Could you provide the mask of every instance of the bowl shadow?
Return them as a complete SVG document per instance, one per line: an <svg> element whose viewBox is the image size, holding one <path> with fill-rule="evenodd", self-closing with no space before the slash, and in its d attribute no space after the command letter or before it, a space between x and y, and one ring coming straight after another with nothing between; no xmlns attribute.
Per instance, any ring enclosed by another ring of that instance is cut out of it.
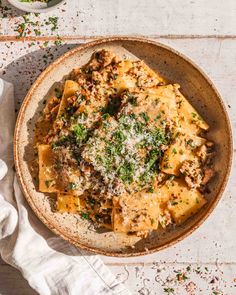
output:
<svg viewBox="0 0 236 295"><path fill-rule="evenodd" d="M56 47L55 46L37 50L21 57L17 59L5 67L4 72L0 76L3 79L13 84L14 86L16 109L16 113L17 113L24 98L29 90L31 86L35 81L39 75L50 63L56 59L61 55L74 47L78 46L78 44L72 44L70 45L64 45ZM34 231L43 237L47 243L49 247L58 252L71 256L85 255L87 256L94 255L93 253L78 248L72 245L58 236L48 229L36 215L28 204L26 200L24 200L24 205L27 209L29 222L32 227ZM41 60L45 60L43 57L46 53L49 57L47 61L40 65L40 69L37 71L22 71L25 67L27 61L31 61L31 68L33 69L39 66ZM42 108L43 98L39 104L36 111L34 121ZM31 148L27 144L25 154L28 154ZM49 94L51 90L56 85L52 85L48 93ZM53 199L52 194L49 198ZM28 137L32 136L31 132Z"/></svg>
<svg viewBox="0 0 236 295"><path fill-rule="evenodd" d="M10 4L7 0L2 0L0 6L0 19L3 18L9 18L22 16L26 14L27 13L23 11L18 9Z"/></svg>

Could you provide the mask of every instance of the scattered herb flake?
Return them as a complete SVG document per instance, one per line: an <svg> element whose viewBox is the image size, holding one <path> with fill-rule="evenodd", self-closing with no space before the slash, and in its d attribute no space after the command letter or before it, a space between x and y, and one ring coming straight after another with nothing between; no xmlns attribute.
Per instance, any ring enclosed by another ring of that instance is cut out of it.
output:
<svg viewBox="0 0 236 295"><path fill-rule="evenodd" d="M89 219L89 214L84 212L81 212L80 215L83 220L89 220L90 218Z"/></svg>
<svg viewBox="0 0 236 295"><path fill-rule="evenodd" d="M70 182L68 185L68 189L71 190L75 190L77 188L77 184L73 182Z"/></svg>
<svg viewBox="0 0 236 295"><path fill-rule="evenodd" d="M51 184L51 182L54 180L45 180L45 184L47 188L49 188Z"/></svg>
<svg viewBox="0 0 236 295"><path fill-rule="evenodd" d="M168 294L174 294L174 289L172 288L164 288L164 292Z"/></svg>
<svg viewBox="0 0 236 295"><path fill-rule="evenodd" d="M51 30L54 31L58 29L58 17L50 17L47 19L49 20L44 23L47 25L51 25Z"/></svg>

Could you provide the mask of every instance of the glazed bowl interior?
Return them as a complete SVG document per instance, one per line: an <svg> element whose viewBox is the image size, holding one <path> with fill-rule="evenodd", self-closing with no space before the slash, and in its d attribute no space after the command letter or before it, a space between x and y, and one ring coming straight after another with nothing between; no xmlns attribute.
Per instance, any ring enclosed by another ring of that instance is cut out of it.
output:
<svg viewBox="0 0 236 295"><path fill-rule="evenodd" d="M52 0L47 3L48 2L35 1L37 2L29 2L17 0L9 0L10 3L17 8L24 11L29 12L39 13L43 12L47 12L65 3L65 0Z"/></svg>
<svg viewBox="0 0 236 295"><path fill-rule="evenodd" d="M62 237L75 245L101 254L117 256L129 256L140 255L160 250L184 238L200 225L212 211L221 197L228 178L232 156L232 139L230 125L226 111L219 95L212 84L199 68L185 57L166 46L139 38L123 38L119 37L95 41L69 51L52 64L42 73L29 92L23 103L18 117L15 134L15 162L18 175L24 194L30 205L38 216L49 228ZM93 52L102 48L108 48L120 55L134 55L143 60L154 70L158 72L170 81L181 84L181 90L191 103L208 123L210 127L207 138L215 142L217 156L213 163L216 171L216 176L210 184L210 192L205 196L208 202L197 214L193 216L180 226L171 227L164 231L153 231L147 238L142 239L135 236L115 233L111 231L96 231L88 221L82 220L76 215L53 212L52 205L55 201L53 197L37 191L30 172L29 163L33 157L33 145L32 141L35 124L43 107L43 102L48 96L53 86L64 78L73 68L81 66L87 62Z"/></svg>

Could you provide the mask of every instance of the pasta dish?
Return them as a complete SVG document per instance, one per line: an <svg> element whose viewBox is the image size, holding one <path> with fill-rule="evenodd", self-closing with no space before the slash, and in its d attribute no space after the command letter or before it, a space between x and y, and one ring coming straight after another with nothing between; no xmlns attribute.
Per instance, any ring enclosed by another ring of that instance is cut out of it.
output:
<svg viewBox="0 0 236 295"><path fill-rule="evenodd" d="M81 68L74 69L60 86L55 88L52 94L46 102L44 109L35 129L35 149L39 191L56 197L55 211L64 214L77 214L82 220L86 219L93 223L95 227L104 227L118 233L134 234L145 238L151 230L165 229L169 224L180 224L198 211L206 202L204 195L207 190L207 184L214 174L212 167L213 143L203 137L209 126L183 95L178 84L171 84L147 66L143 61L137 60L121 59L110 51L104 49L94 53L89 62Z"/></svg>

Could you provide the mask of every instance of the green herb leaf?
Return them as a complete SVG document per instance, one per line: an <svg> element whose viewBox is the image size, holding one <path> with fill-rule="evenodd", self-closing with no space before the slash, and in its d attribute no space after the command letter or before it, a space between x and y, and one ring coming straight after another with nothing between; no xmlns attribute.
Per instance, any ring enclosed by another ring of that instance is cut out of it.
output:
<svg viewBox="0 0 236 295"><path fill-rule="evenodd" d="M47 23L46 21L46 25L52 25L51 28L52 31L54 31L58 29L58 17L49 17Z"/></svg>
<svg viewBox="0 0 236 295"><path fill-rule="evenodd" d="M56 88L55 89L55 94L57 98L61 98L62 96L62 91L60 89Z"/></svg>
<svg viewBox="0 0 236 295"><path fill-rule="evenodd" d="M71 190L75 190L77 188L77 184L73 182L70 182L68 185L68 189Z"/></svg>
<svg viewBox="0 0 236 295"><path fill-rule="evenodd" d="M174 148L173 147L172 152L173 154L177 154L177 150Z"/></svg>
<svg viewBox="0 0 236 295"><path fill-rule="evenodd" d="M129 184L133 182L133 178L134 168L135 168L133 163L130 163L126 161L125 160L124 164L119 167L118 172L118 176L123 182L128 183L129 183Z"/></svg>
<svg viewBox="0 0 236 295"><path fill-rule="evenodd" d="M88 133L86 127L81 124L76 124L78 125L74 125L73 130L74 134L76 138L77 143L80 143L87 138Z"/></svg>
<svg viewBox="0 0 236 295"><path fill-rule="evenodd" d="M49 188L51 184L51 182L54 180L45 180L45 184L47 188Z"/></svg>
<svg viewBox="0 0 236 295"><path fill-rule="evenodd" d="M148 122L149 121L149 117L148 117L147 113L143 112L140 114L142 118L143 118L145 122Z"/></svg>
<svg viewBox="0 0 236 295"><path fill-rule="evenodd" d="M164 288L164 292L168 294L174 294L174 289L172 288Z"/></svg>
<svg viewBox="0 0 236 295"><path fill-rule="evenodd" d="M153 187L149 187L148 191L149 193L153 193L154 191Z"/></svg>
<svg viewBox="0 0 236 295"><path fill-rule="evenodd" d="M88 213L82 212L81 211L80 215L83 220L89 220L90 218Z"/></svg>

